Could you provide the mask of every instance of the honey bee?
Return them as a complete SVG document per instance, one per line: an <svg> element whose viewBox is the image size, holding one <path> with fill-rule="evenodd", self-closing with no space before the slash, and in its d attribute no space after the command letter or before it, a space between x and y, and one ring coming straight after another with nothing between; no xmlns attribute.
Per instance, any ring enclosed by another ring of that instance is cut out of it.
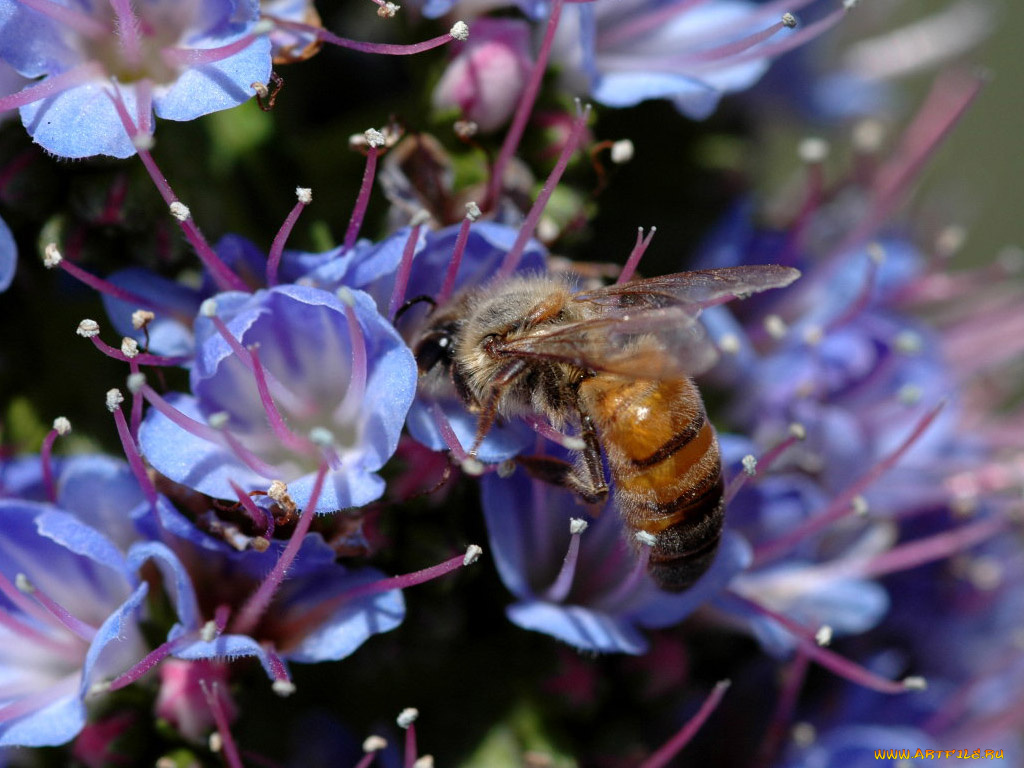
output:
<svg viewBox="0 0 1024 768"><path fill-rule="evenodd" d="M672 591L687 590L709 567L715 556L724 520L723 485L719 447L692 376L707 370L717 360L717 351L697 319L702 309L741 296L790 284L800 275L794 268L767 265L693 271L576 291L567 277L526 276L464 290L428 318L412 347L419 367L421 392L437 397L454 394L479 418L472 456L497 419L540 415L559 431L571 425L583 445L571 463L545 456L521 457L517 460L535 477L571 489L586 503L599 503L609 496L601 449L612 477L615 503L629 531L650 534L649 573L661 588Z"/></svg>

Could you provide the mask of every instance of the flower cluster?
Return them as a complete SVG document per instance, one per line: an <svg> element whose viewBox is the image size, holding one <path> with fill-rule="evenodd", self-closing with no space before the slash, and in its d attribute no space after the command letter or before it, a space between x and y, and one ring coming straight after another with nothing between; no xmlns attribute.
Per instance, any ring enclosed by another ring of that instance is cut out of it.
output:
<svg viewBox="0 0 1024 768"><path fill-rule="evenodd" d="M0 417L0 764L20 766L72 759L83 765L405 765L584 765L662 767L682 751L721 766L865 766L890 749L910 760L937 749L986 750L1024 766L1020 566L1021 419L1014 375L1024 349L1014 251L993 265L950 271L964 232L903 211L919 173L980 91L983 79L958 67L939 73L925 102L891 142L874 116L851 127L847 156L833 164L824 138L800 141L801 179L767 206L751 192L731 201L716 226L692 214L705 238L674 276L639 278L664 245L641 229L631 251L603 242L617 200L640 197L625 167L648 137L607 135L606 114L663 99L687 133L725 108L756 127L788 108L833 122L899 98L892 77L968 51L989 29L990 13L962 2L915 23L945 48L911 43L889 71L837 53L878 43L850 1L681 0L364 3L358 10L296 0L0 0L0 56L11 75L0 109L21 111L0 137L15 147L1 172L0 289L25 333L33 304L51 304L56 339L31 359L70 349L54 382L21 387ZM93 435L41 417L72 382L88 399L66 407ZM268 216L287 169L319 180L317 190L300 185L288 214ZM646 170L681 196L704 194L664 158ZM367 38L400 39L413 23L432 30L425 42L361 42L329 31L345 21ZM30 201L20 191L35 174L54 183ZM841 82L851 95L838 110L821 91ZM127 161L138 173L115 171L97 154ZM72 169L49 157L86 159Z"/></svg>

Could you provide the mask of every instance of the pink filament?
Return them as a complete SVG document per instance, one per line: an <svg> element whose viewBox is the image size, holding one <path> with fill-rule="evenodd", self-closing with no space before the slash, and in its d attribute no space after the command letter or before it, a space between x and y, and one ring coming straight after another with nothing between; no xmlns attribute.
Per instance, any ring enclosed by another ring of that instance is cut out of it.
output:
<svg viewBox="0 0 1024 768"><path fill-rule="evenodd" d="M137 368L139 364L158 366L179 366L191 360L192 355L172 357L155 355L141 352L131 358L119 349L112 347L101 340L99 336L92 336L88 338L99 351L108 357L132 364ZM133 369L133 373L138 372Z"/></svg>
<svg viewBox="0 0 1024 768"><path fill-rule="evenodd" d="M289 213L273 241L268 257L266 272L267 287L277 286L279 265L287 239L290 235L299 216L307 204L299 200Z"/></svg>
<svg viewBox="0 0 1024 768"><path fill-rule="evenodd" d="M703 725L717 707L731 683L727 679L717 683L711 693L693 717L685 723L681 730L664 745L640 765L639 768L662 768L666 765L684 748Z"/></svg>
<svg viewBox="0 0 1024 768"><path fill-rule="evenodd" d="M221 61L238 53L252 44L258 37L249 35L226 45L213 48L194 49L176 48L170 48L162 50L162 56L167 64L176 68L191 68Z"/></svg>
<svg viewBox="0 0 1024 768"><path fill-rule="evenodd" d="M315 513L315 508L320 496L329 466L324 462L319 468L307 507L300 512L299 518L292 535L274 567L254 594L250 597L236 614L232 622L232 631L238 634L248 635L255 629L281 584L288 569L295 559L309 529Z"/></svg>
<svg viewBox="0 0 1024 768"><path fill-rule="evenodd" d="M33 589L30 594L47 611L56 618L61 625L78 637L88 643L94 639L98 629L72 615L67 609L33 584Z"/></svg>
<svg viewBox="0 0 1024 768"><path fill-rule="evenodd" d="M41 449L41 466L44 486L46 491L47 498L50 502L55 504L57 500L57 493L52 464L52 448L59 434L56 429L51 429L44 439Z"/></svg>
<svg viewBox="0 0 1024 768"><path fill-rule="evenodd" d="M462 462L469 457L459 440L439 403L435 401L430 403L429 408L434 421L441 434L443 441L457 461Z"/></svg>
<svg viewBox="0 0 1024 768"><path fill-rule="evenodd" d="M368 363L366 343L362 327L353 307L346 304L344 308L349 332L351 346L352 364L348 385L344 397L335 412L335 417L343 422L353 419L358 413L364 402L368 375Z"/></svg>
<svg viewBox="0 0 1024 768"><path fill-rule="evenodd" d="M377 147L371 146L368 151L366 163L361 185L346 232L343 243L344 250L350 250L355 245L369 202L379 151Z"/></svg>
<svg viewBox="0 0 1024 768"><path fill-rule="evenodd" d="M199 683L222 741L222 748L226 762L230 768L244 768L238 749L231 733L227 714L220 691L220 684L215 681L209 683L203 678Z"/></svg>
<svg viewBox="0 0 1024 768"><path fill-rule="evenodd" d="M88 82L105 79L105 72L101 66L93 62L87 62L55 75L50 75L41 82L35 85L27 87L16 93L0 98L0 112L11 110L58 94Z"/></svg>
<svg viewBox="0 0 1024 768"><path fill-rule="evenodd" d="M436 299L439 306L446 303L453 293L456 277L468 240L472 220L467 216L462 220L451 258L448 265L442 287Z"/></svg>
<svg viewBox="0 0 1024 768"><path fill-rule="evenodd" d="M412 55L430 50L452 42L454 38L448 33L444 34L423 42L405 45L361 42L340 37L323 28L277 18L264 13L264 18L271 18L279 28L305 33L313 36L325 42L366 53L373 53L387 55Z"/></svg>
<svg viewBox="0 0 1024 768"><path fill-rule="evenodd" d="M130 0L110 0L112 6L116 16L116 29L118 40L125 62L135 68L142 60L142 50L141 46L139 22L131 7Z"/></svg>
<svg viewBox="0 0 1024 768"><path fill-rule="evenodd" d="M581 533L575 532L570 535L569 545L559 573L551 585L544 593L542 598L547 601L558 603L567 597L571 589L579 557L579 553Z"/></svg>
<svg viewBox="0 0 1024 768"><path fill-rule="evenodd" d="M261 508L256 505L251 496L232 480L228 480L239 502L246 511L257 526L262 526L267 530L265 535L268 539L272 534L274 522L271 515L264 512Z"/></svg>
<svg viewBox="0 0 1024 768"><path fill-rule="evenodd" d="M724 500L726 504L733 499L749 479L759 476L772 467L778 459L787 449L800 440L796 435L790 435L767 452L758 461L754 477L744 471L739 472L729 483L724 495Z"/></svg>
<svg viewBox="0 0 1024 768"><path fill-rule="evenodd" d="M728 592L726 597L740 603L749 610L771 619L778 623L792 635L807 656L832 672L854 683L870 689L889 694L905 693L908 689L902 681L895 681L882 677L859 665L841 656L818 645L812 631L782 614L771 610L756 602L740 596L733 592Z"/></svg>
<svg viewBox="0 0 1024 768"><path fill-rule="evenodd" d="M524 89L512 121L492 169L482 207L486 211L493 209L497 202L502 187L505 170L518 147L527 123L532 113L552 49L563 6L563 0L553 0L545 33L533 68Z"/></svg>
<svg viewBox="0 0 1024 768"><path fill-rule="evenodd" d="M409 279L415 254L416 246L422 226L417 224L411 230L404 247L402 257L396 275L395 283L389 305L388 316L393 322L397 313L405 298Z"/></svg>
<svg viewBox="0 0 1024 768"><path fill-rule="evenodd" d="M51 0L19 0L19 3L51 18L63 26L67 27L84 36L96 39L109 35L110 31L104 24L76 8L61 5Z"/></svg>
<svg viewBox="0 0 1024 768"><path fill-rule="evenodd" d="M417 746L415 724L411 722L406 729L404 757L404 768L413 768L417 758Z"/></svg>
<svg viewBox="0 0 1024 768"><path fill-rule="evenodd" d="M546 205L566 168L580 141L590 113L589 105L580 111L573 123L571 130L557 162L520 228L516 241L506 255L496 276L497 280L507 279L515 271L527 243L534 232Z"/></svg>
<svg viewBox="0 0 1024 768"><path fill-rule="evenodd" d="M131 433L120 406L112 410L116 428L126 457L130 467L152 510L158 526L161 525L157 508L158 494L149 476L135 440Z"/></svg>
<svg viewBox="0 0 1024 768"><path fill-rule="evenodd" d="M648 235L644 238L643 228L638 228L636 242L616 282L618 284L629 282L634 275L641 259L657 231L656 227L652 227Z"/></svg>

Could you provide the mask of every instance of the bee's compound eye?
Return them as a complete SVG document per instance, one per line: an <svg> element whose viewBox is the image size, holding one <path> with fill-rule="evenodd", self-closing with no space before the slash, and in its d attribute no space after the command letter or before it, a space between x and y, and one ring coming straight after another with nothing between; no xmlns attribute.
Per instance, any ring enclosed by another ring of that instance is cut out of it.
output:
<svg viewBox="0 0 1024 768"><path fill-rule="evenodd" d="M439 333L425 337L416 348L415 353L416 362L420 373L426 373L430 371L439 363L443 363L447 367L450 363L452 352L452 338L446 333Z"/></svg>

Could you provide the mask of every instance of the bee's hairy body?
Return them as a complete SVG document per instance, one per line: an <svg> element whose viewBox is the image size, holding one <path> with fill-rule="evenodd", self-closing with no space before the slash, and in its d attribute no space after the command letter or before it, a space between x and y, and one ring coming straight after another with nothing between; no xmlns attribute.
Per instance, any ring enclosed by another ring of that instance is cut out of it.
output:
<svg viewBox="0 0 1024 768"><path fill-rule="evenodd" d="M536 333L540 328L590 320L596 311L588 303L572 301L573 292L566 282L548 276L508 280L496 288L482 287L462 294L431 318L421 338L416 357L443 364L425 366L420 387L434 395L450 393L452 386L470 410L492 418L542 414L557 429L573 423L586 445L571 466L543 458L522 461L535 475L575 490L586 502L599 502L608 495L600 456L602 447L614 482L616 503L628 529L654 535L649 572L662 588L686 590L708 569L716 551L723 521L722 482L718 444L695 385L690 378L642 379L604 373L542 355L502 354L503 345ZM655 341L642 336L630 341L639 350ZM580 337L581 349L589 344L586 337ZM422 350L435 343L442 349Z"/></svg>

